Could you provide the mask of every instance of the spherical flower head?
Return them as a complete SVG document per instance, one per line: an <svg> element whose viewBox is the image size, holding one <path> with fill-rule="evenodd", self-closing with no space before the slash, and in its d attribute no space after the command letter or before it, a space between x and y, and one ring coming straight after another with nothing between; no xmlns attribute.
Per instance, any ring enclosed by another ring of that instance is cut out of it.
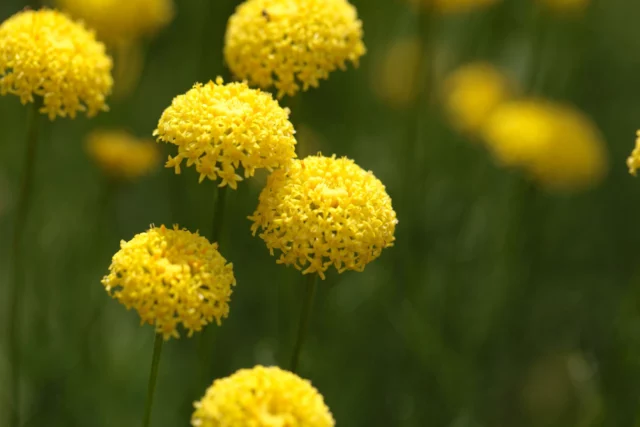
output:
<svg viewBox="0 0 640 427"><path fill-rule="evenodd" d="M627 160L627 165L629 169L629 173L636 177L637 171L640 167L640 130L636 133L637 137L635 147L630 155Z"/></svg>
<svg viewBox="0 0 640 427"><path fill-rule="evenodd" d="M422 46L417 36L395 40L383 53L378 62L377 66L373 69L372 80L374 92L380 99L392 107L399 108L410 106L415 99L419 84L417 72L422 53Z"/></svg>
<svg viewBox="0 0 640 427"><path fill-rule="evenodd" d="M96 30L101 40L111 44L131 41L147 36L151 36L171 22L174 13L172 0L56 0L58 6L73 16L83 20L90 27Z"/></svg>
<svg viewBox="0 0 640 427"><path fill-rule="evenodd" d="M502 0L409 0L412 5L424 8L431 8L440 13L448 14L459 13L463 13L488 7L500 2Z"/></svg>
<svg viewBox="0 0 640 427"><path fill-rule="evenodd" d="M243 180L236 170L242 165L245 178L253 176L256 169L264 168L270 171L288 164L295 156L295 131L289 119L290 110L279 106L269 93L251 89L244 83L224 84L219 76L215 83L211 82L205 85L197 84L185 94L175 98L170 106L163 113L154 134L158 140L178 145L178 155L169 159L165 166L175 168L176 173L180 174L182 161L186 160L187 166L195 165L196 170L200 173L200 183L206 178L213 180L221 179L220 186L229 185L232 189L237 189L237 182Z"/></svg>
<svg viewBox="0 0 640 427"><path fill-rule="evenodd" d="M257 366L251 369L242 369L228 377L216 380L208 389L201 401L195 403L195 410L190 424L195 427L235 427L240 426L263 427L333 427L336 423L322 396L309 382L292 373L276 367Z"/></svg>
<svg viewBox="0 0 640 427"><path fill-rule="evenodd" d="M498 107L485 126L484 135L488 145L499 163L505 166L522 168L528 175L544 187L555 190L582 190L597 184L605 175L607 168L607 156L605 146L595 125L581 113L571 107L538 100L522 100L509 102Z"/></svg>
<svg viewBox="0 0 640 427"><path fill-rule="evenodd" d="M464 66L453 72L446 80L444 86L444 104L453 126L463 133L474 134L478 132L496 107L510 98L513 92L512 87L505 75L489 63L479 62Z"/></svg>
<svg viewBox="0 0 640 427"><path fill-rule="evenodd" d="M318 155L294 161L288 169L277 170L269 176L266 186L260 195L258 208L250 218L253 222L252 231L254 235L261 229L260 236L265 242L272 255L276 249L281 253L277 262L303 270L303 274L316 273L324 280L326 271L332 264L340 274L347 270L363 271L366 265L380 256L382 249L392 246L397 219L385 187L373 174L362 169L351 160L346 158L325 157Z"/></svg>
<svg viewBox="0 0 640 427"><path fill-rule="evenodd" d="M86 148L89 155L103 172L112 179L119 180L133 180L149 173L158 165L160 158L157 146L153 140L141 140L122 130L97 130L88 135L86 142Z"/></svg>
<svg viewBox="0 0 640 427"><path fill-rule="evenodd" d="M320 79L328 79L329 73L338 68L345 69L345 62L350 61L357 66L359 59L366 51L363 41L362 22L358 19L356 9L345 0L247 0L239 6L229 20L225 38L224 57L231 71L237 77L264 89L274 86L278 91L278 96L293 95L299 91L318 86Z"/></svg>
<svg viewBox="0 0 640 427"><path fill-rule="evenodd" d="M590 5L590 0L538 0L543 6L553 11L560 13L571 13L580 12L586 9Z"/></svg>
<svg viewBox="0 0 640 427"><path fill-rule="evenodd" d="M112 60L105 52L105 46L96 40L94 34L86 29L83 25L72 21L65 15L53 10L42 9L37 11L27 10L18 13L9 18L0 25L0 94L4 95L10 93L19 96L22 103L33 102L36 95L43 97L43 105L40 110L52 119L57 116L74 118L78 111L86 111L88 116L93 116L99 112L108 110L104 101L111 91L113 83L111 74Z"/></svg>
<svg viewBox="0 0 640 427"><path fill-rule="evenodd" d="M235 283L232 264L228 263L218 251L216 243L210 243L206 238L176 227L169 229L162 226L152 228L146 232L137 235L129 242L121 241L121 248L113 257L109 274L103 278L102 283L111 296L129 308L133 308L138 312L142 324L147 323L155 326L157 333L163 334L166 339L180 336L177 329L179 324L189 331L189 336L214 320L219 326L222 318L227 318L229 311L228 303Z"/></svg>

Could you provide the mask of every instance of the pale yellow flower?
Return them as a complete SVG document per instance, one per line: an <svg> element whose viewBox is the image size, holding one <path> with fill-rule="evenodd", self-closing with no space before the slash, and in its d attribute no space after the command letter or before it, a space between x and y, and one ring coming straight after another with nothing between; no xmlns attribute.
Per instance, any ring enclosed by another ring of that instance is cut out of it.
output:
<svg viewBox="0 0 640 427"><path fill-rule="evenodd" d="M627 160L627 165L629 169L629 173L635 176L637 175L637 171L640 167L640 129L637 133L637 137L635 147L630 155Z"/></svg>
<svg viewBox="0 0 640 427"><path fill-rule="evenodd" d="M253 222L252 229L254 235L260 230L260 235L273 256L275 249L281 253L277 262L303 270L303 274L317 273L323 280L325 271L332 265L341 273L347 270L363 271L366 265L380 256L383 249L392 246L395 239L394 235L397 219L385 187L372 173L364 170L347 158L324 157L320 155L294 161L287 169L280 169L271 174L264 189L260 195L258 208L250 218Z"/></svg>
<svg viewBox="0 0 640 427"><path fill-rule="evenodd" d="M497 106L511 98L513 91L512 86L504 74L489 63L479 62L466 65L454 71L446 80L444 84L444 102L446 110L453 126L461 132L473 134L477 133Z"/></svg>
<svg viewBox="0 0 640 427"><path fill-rule="evenodd" d="M395 108L402 108L411 105L419 90L419 83L417 77L417 73L422 54L422 46L418 37L409 37L395 41L386 48L381 56L377 61L372 73L372 84L375 94L384 102Z"/></svg>
<svg viewBox="0 0 640 427"><path fill-rule="evenodd" d="M83 25L72 21L65 15L53 10L42 9L38 11L26 10L15 14L0 25L0 94L4 95L10 93L19 96L23 104L34 101L34 96L41 96L44 101L40 111L53 119L57 116L74 118L78 111L86 111L88 116L93 116L99 112L108 110L104 100L110 93L114 82L111 75L112 60L105 52L105 46L96 40L94 34L86 29Z"/></svg>
<svg viewBox="0 0 640 427"><path fill-rule="evenodd" d="M89 155L105 174L114 179L132 180L147 174L157 166L160 160L159 150L154 141L150 139L141 140L123 130L98 130L89 134L86 141L86 148Z"/></svg>
<svg viewBox="0 0 640 427"><path fill-rule="evenodd" d="M253 176L256 169L264 168L270 171L288 164L295 158L295 131L289 119L290 109L280 107L270 94L259 90L251 89L244 83L223 84L222 78L204 85L197 84L184 95L177 96L163 113L154 134L159 140L178 146L178 154L168 160L166 166L175 168L176 173L180 173L182 160L186 160L187 167L193 165L200 174L200 182L206 178L213 180L221 179L220 186L228 185L235 190L242 178L238 173L238 168L243 167L245 178Z"/></svg>
<svg viewBox="0 0 640 427"><path fill-rule="evenodd" d="M487 122L484 131L485 138L497 161L504 166L521 168L533 179L546 188L560 190L579 190L591 187L601 181L607 170L607 155L605 145L595 125L580 112L571 107L538 100L519 100L505 103L498 107Z"/></svg>
<svg viewBox="0 0 640 427"><path fill-rule="evenodd" d="M155 326L156 332L164 335L165 339L172 337L179 337L178 328L180 324L189 331L189 336L215 320L218 325L228 316L230 298L235 281L232 264L228 263L218 251L218 243L211 243L204 237L179 228L169 229L162 226L152 228L146 232L137 235L129 242L121 241L121 248L113 257L108 275L103 278L102 283L110 295L128 308L133 308L138 312L142 323L148 323Z"/></svg>
<svg viewBox="0 0 640 427"><path fill-rule="evenodd" d="M276 367L264 367L259 365L251 369L242 369L228 377L216 380L208 389L203 399L195 404L196 409L192 417L191 426L196 427L333 427L336 423L322 396L309 382L292 373Z"/></svg>
<svg viewBox="0 0 640 427"><path fill-rule="evenodd" d="M357 65L359 59L366 51L363 41L362 25L353 6L345 0L247 0L239 6L229 20L225 38L224 55L227 64L234 75L264 89L274 86L278 91L278 96L293 95L299 91L318 86L319 80L328 78L330 72L338 68L344 69L347 60Z"/></svg>

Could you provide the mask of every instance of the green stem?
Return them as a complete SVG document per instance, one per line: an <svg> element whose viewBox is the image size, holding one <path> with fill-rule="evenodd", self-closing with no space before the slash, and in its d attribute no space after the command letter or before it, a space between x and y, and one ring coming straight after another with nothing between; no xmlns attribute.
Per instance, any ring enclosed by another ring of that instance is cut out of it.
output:
<svg viewBox="0 0 640 427"><path fill-rule="evenodd" d="M291 361L290 368L291 372L297 372L300 355L307 333L308 327L310 321L313 302L317 286L317 275L313 273L307 275L305 285L303 305L299 322L299 327L296 341Z"/></svg>
<svg viewBox="0 0 640 427"><path fill-rule="evenodd" d="M24 276L21 246L24 239L24 231L30 210L33 187L36 157L37 153L38 125L37 121L40 102L34 102L28 111L26 147L23 173L19 193L15 221L15 226L12 244L13 274L12 286L8 300L10 304L9 309L9 328L8 338L10 375L9 383L13 401L11 411L11 426L18 426L20 414L20 389L19 385L21 368L20 363L19 333L20 327L22 298L24 287Z"/></svg>
<svg viewBox="0 0 640 427"><path fill-rule="evenodd" d="M150 423L154 393L156 385L158 370L164 339L161 334L156 333L153 352L150 376L149 379L147 396L143 422L143 427L148 427Z"/></svg>
<svg viewBox="0 0 640 427"><path fill-rule="evenodd" d="M222 187L217 187L217 192L213 216L211 236L211 243L217 242L219 243L222 232L222 228L224 219L224 215L225 205L227 190L227 186Z"/></svg>

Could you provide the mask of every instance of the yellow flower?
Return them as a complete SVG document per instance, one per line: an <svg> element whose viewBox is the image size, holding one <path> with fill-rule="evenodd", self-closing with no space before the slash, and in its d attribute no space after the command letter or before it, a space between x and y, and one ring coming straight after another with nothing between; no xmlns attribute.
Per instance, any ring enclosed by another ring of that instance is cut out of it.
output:
<svg viewBox="0 0 640 427"><path fill-rule="evenodd" d="M627 160L627 165L629 169L629 173L635 176L637 175L637 171L640 167L640 129L637 133L636 145L631 154Z"/></svg>
<svg viewBox="0 0 640 427"><path fill-rule="evenodd" d="M264 89L275 86L278 91L278 97L293 95L299 91L318 86L320 79L326 79L337 67L344 69L346 60L356 64L366 50L362 40L363 34L361 22L354 7L345 0L248 0L239 6L229 20L225 38L224 55L229 68L236 76Z"/></svg>
<svg viewBox="0 0 640 427"><path fill-rule="evenodd" d="M362 271L367 264L380 256L382 249L392 246L397 219L384 185L371 173L364 170L347 158L324 157L320 155L294 161L287 170L281 169L271 174L260 196L258 208L251 217L253 235L261 228L261 236L273 256L275 248L281 252L278 263L294 266L305 273L317 273L323 280L325 271L332 265L341 273L347 270Z"/></svg>
<svg viewBox="0 0 640 427"><path fill-rule="evenodd" d="M37 11L25 10L14 15L0 25L0 94L4 95L10 93L19 96L23 104L34 101L34 95L42 96L43 105L40 111L53 119L57 116L74 118L78 111L87 111L88 117L107 110L105 99L110 92L113 84L111 73L112 61L105 53L105 46L96 40L94 34L86 30L83 25L73 22L66 16L56 11L44 9Z"/></svg>
<svg viewBox="0 0 640 427"><path fill-rule="evenodd" d="M189 336L214 320L220 325L222 318L226 318L229 312L228 304L235 281L232 264L228 264L218 251L216 243L211 244L206 238L174 226L173 230L163 227L153 227L148 231L137 235L129 242L121 241L121 248L113 257L109 274L103 278L102 283L111 296L129 308L134 308L140 316L142 324L147 323L155 326L157 333L162 333L166 339L179 336L177 329L179 323L189 331Z"/></svg>
<svg viewBox="0 0 640 427"><path fill-rule="evenodd" d="M585 10L590 4L590 0L536 0L541 4L546 7L557 12L577 12Z"/></svg>
<svg viewBox="0 0 640 427"><path fill-rule="evenodd" d="M605 145L595 125L579 111L567 106L536 100L520 100L506 103L497 108L485 126L484 133L488 145L493 152L498 162L505 166L522 168L525 172L544 187L560 190L578 190L588 188L598 183L605 175L607 168L607 158Z"/></svg>
<svg viewBox="0 0 640 427"><path fill-rule="evenodd" d="M453 72L446 80L444 86L444 104L453 126L461 132L472 133L477 133L496 107L509 99L512 95L512 88L506 77L498 70L489 63L479 62L464 66Z"/></svg>
<svg viewBox="0 0 640 427"><path fill-rule="evenodd" d="M502 0L410 0L410 3L415 6L430 7L441 13L462 13L472 11L472 10L484 8L500 2Z"/></svg>
<svg viewBox="0 0 640 427"><path fill-rule="evenodd" d="M116 179L132 180L148 173L155 168L160 159L156 144L151 140L140 140L124 131L109 131L102 130L93 132L87 137L86 146L89 155L103 171L106 174Z"/></svg>
<svg viewBox="0 0 640 427"><path fill-rule="evenodd" d="M173 0L56 0L58 5L73 16L83 20L90 27L95 29L101 39L110 44L138 39L145 36L151 36L169 23L173 17Z"/></svg>
<svg viewBox="0 0 640 427"><path fill-rule="evenodd" d="M232 83L224 85L222 80L219 76L215 83L211 82L205 85L197 84L184 95L177 96L162 115L154 134L161 141L178 145L178 155L168 160L166 167L173 167L179 175L182 160L186 158L187 166L195 165L196 170L200 173L200 183L206 177L212 180L221 179L220 186L228 185L235 190L242 177L237 174L237 169L242 166L245 178L253 176L256 169L264 168L270 171L288 164L295 156L295 146L294 129L289 119L290 109L280 107L270 94L249 88L245 83Z"/></svg>
<svg viewBox="0 0 640 427"><path fill-rule="evenodd" d="M259 365L251 369L242 369L228 377L216 380L208 389L201 401L195 403L195 410L190 424L195 427L235 427L239 426L256 427L333 427L336 423L322 396L309 382L292 373L276 367L264 367Z"/></svg>
<svg viewBox="0 0 640 427"><path fill-rule="evenodd" d="M385 50L379 60L377 65L373 70L372 81L375 94L382 100L395 108L402 108L412 104L418 92L417 70L421 56L421 44L419 39L414 37L397 40Z"/></svg>

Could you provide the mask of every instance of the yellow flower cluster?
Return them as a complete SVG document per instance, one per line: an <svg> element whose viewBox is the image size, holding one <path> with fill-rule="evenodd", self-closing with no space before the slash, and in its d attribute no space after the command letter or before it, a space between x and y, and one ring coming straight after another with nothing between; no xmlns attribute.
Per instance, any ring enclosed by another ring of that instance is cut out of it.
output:
<svg viewBox="0 0 640 427"><path fill-rule="evenodd" d="M537 100L520 100L506 103L497 108L487 123L484 133L488 145L494 154L498 162L505 166L521 168L540 184L550 189L567 190L580 190L594 185L604 177L607 169L607 157L604 143L594 124L580 112L570 107Z"/></svg>
<svg viewBox="0 0 640 427"><path fill-rule="evenodd" d="M446 80L444 86L444 104L453 126L461 132L472 134L478 133L494 109L512 96L512 88L507 78L491 64L483 62L479 62L464 66L453 72Z"/></svg>
<svg viewBox="0 0 640 427"><path fill-rule="evenodd" d="M410 0L410 3L415 6L430 7L441 13L462 13L472 11L472 10L484 8L500 2L502 0Z"/></svg>
<svg viewBox="0 0 640 427"><path fill-rule="evenodd" d="M257 366L252 369L242 369L228 377L216 380L206 393L202 400L195 404L196 409L192 417L191 425L195 427L235 427L239 426L256 427L333 427L335 422L329 409L326 405L322 396L309 382L292 373L276 367Z"/></svg>
<svg viewBox="0 0 640 427"><path fill-rule="evenodd" d="M272 255L275 249L282 251L278 263L294 266L305 273L317 273L323 280L325 271L333 264L340 274L346 270L362 271L367 264L380 256L382 249L393 245L397 219L385 187L373 174L362 169L351 160L345 158L325 157L318 155L295 161L287 170L281 169L271 174L260 196L258 208L250 218L253 222L251 231L255 234L261 228L260 237L265 241Z"/></svg>
<svg viewBox="0 0 640 427"><path fill-rule="evenodd" d="M578 12L586 9L590 5L590 0L538 0L539 3L548 8L557 12Z"/></svg>
<svg viewBox="0 0 640 427"><path fill-rule="evenodd" d="M411 104L417 95L419 82L417 74L419 62L422 54L422 46L417 36L394 41L383 53L373 71L372 78L372 86L376 94L382 101L395 108L402 108Z"/></svg>
<svg viewBox="0 0 640 427"><path fill-rule="evenodd" d="M115 179L132 180L148 173L156 167L160 159L157 147L153 140L139 140L127 132L119 130L110 131L100 130L93 132L87 137L86 148L90 156L105 174Z"/></svg>
<svg viewBox="0 0 640 427"><path fill-rule="evenodd" d="M57 116L74 118L78 111L86 111L89 117L107 109L105 98L110 93L113 83L111 74L112 60L106 55L104 45L96 40L94 34L86 30L81 24L75 23L66 16L56 11L44 9L37 11L25 10L14 15L0 25L0 93L4 95L10 93L19 96L23 104L34 101L34 94L43 98L41 111L53 119Z"/></svg>
<svg viewBox="0 0 640 427"><path fill-rule="evenodd" d="M637 133L636 145L631 154L627 160L627 165L629 169L629 173L635 176L637 175L637 171L640 167L640 129Z"/></svg>
<svg viewBox="0 0 640 427"><path fill-rule="evenodd" d="M356 9L345 0L248 0L239 6L229 20L225 39L224 56L229 67L236 77L248 80L250 84L266 89L273 86L278 90L278 96L293 95L299 91L318 86L320 79L325 79L338 67L344 69L346 60L356 64L366 50L362 40L362 22L358 19Z"/></svg>
<svg viewBox="0 0 640 427"><path fill-rule="evenodd" d="M109 274L103 278L102 283L110 295L128 308L134 308L140 316L142 323L148 323L155 326L157 333L163 334L166 339L179 336L177 329L179 324L189 331L189 336L214 320L220 325L221 319L227 317L229 310L228 304L235 281L232 264L228 264L218 251L216 243L211 244L206 238L174 226L173 230L163 227L153 227L148 231L137 235L129 242L121 241L121 248L113 257Z"/></svg>
<svg viewBox="0 0 640 427"><path fill-rule="evenodd" d="M224 84L219 76L215 83L211 82L205 85L197 84L185 94L175 98L170 106L163 113L154 134L161 141L178 145L178 155L169 159L166 166L175 168L176 173L180 173L181 162L186 159L188 166L195 165L196 170L200 173L200 182L206 177L212 180L222 179L220 186L229 185L232 189L237 189L237 182L243 180L236 170L242 165L245 178L253 176L256 169L264 168L270 171L288 164L295 156L295 146L294 129L289 119L289 110L280 106L269 93L251 89L244 83Z"/></svg>
<svg viewBox="0 0 640 427"><path fill-rule="evenodd" d="M171 0L57 0L58 5L73 16L83 20L87 25L96 30L101 39L111 44L138 39L142 37L152 35L170 22L173 17L173 4Z"/></svg>

